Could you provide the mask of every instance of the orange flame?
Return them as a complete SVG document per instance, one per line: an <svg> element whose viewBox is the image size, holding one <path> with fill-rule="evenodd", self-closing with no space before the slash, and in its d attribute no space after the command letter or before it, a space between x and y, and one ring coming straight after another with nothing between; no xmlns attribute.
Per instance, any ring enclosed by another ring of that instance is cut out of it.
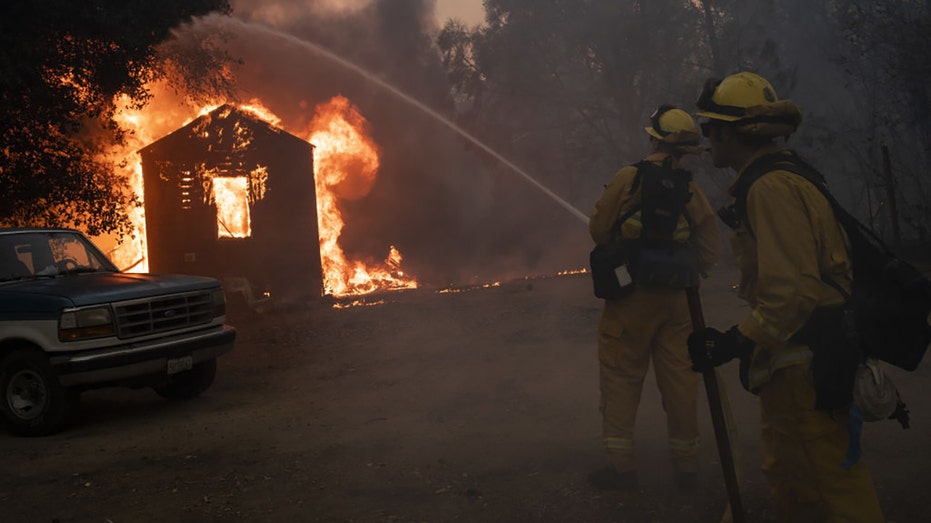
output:
<svg viewBox="0 0 931 523"><path fill-rule="evenodd" d="M243 238L250 237L252 233L251 229L250 210L248 195L248 178L244 176L234 177L215 177L212 181L212 196L217 208L218 238Z"/></svg>
<svg viewBox="0 0 931 523"><path fill-rule="evenodd" d="M339 96L317 107L315 118L303 133L296 133L281 124L281 119L255 98L238 107L259 119L304 137L315 146L315 174L319 235L325 293L339 297L366 294L378 290L417 288L416 280L404 274L400 267L402 256L392 244L383 265L370 265L358 260L347 260L338 240L345 224L336 203L341 199L360 199L370 191L379 168L378 150L372 139L365 133L367 122L346 98ZM110 148L105 157L120 167L141 202L144 194L141 159L136 151L222 105L222 100L196 107L179 98L167 84L151 85L152 101L142 109L131 107L128 99L119 99L116 122L131 135L124 146ZM214 176L209 189L210 198L217 204L218 236L239 238L251 236L250 203L263 197L268 173L261 167L246 177ZM141 207L129 211L137 233L118 244L115 238L98 240L105 248L110 241L109 255L124 270L148 272L144 213Z"/></svg>
<svg viewBox="0 0 931 523"><path fill-rule="evenodd" d="M144 188L141 158L137 151L192 121L196 118L201 107L193 105L166 82L162 81L148 86L153 96L145 107L139 108L125 95L118 97L115 103L118 110L114 116L115 123L129 133L124 144L112 147L104 152L101 159L112 163L125 178L141 203L144 196ZM127 209L135 231L131 237L118 238L110 236L94 239L104 249L117 266L128 272L148 272L148 265L144 207ZM216 108L221 104L217 103L211 107Z"/></svg>
<svg viewBox="0 0 931 523"><path fill-rule="evenodd" d="M338 96L316 108L316 114L309 126L308 141L315 146L315 180L317 196L318 224L325 293L340 296L369 293L379 289L417 288L416 281L405 276L400 270L401 255L394 246L390 247L386 267L371 267L360 261L349 261L338 243L344 224L337 202L339 198L356 199L366 196L374 182L379 165L377 148L371 138L365 134L366 121L345 97Z"/></svg>

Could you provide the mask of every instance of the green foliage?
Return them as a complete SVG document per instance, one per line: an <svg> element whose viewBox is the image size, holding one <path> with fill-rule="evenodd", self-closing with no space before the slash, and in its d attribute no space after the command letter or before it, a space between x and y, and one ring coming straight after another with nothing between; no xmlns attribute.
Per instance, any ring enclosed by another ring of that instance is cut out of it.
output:
<svg viewBox="0 0 931 523"><path fill-rule="evenodd" d="M131 233L126 210L136 203L125 183L100 155L108 145L120 143L124 137L113 120L115 96L126 93L136 104L144 104L150 95L146 89L147 82L164 75L156 46L168 38L172 28L194 16L214 11L229 12L227 0L167 0L158 2L139 0L6 0L0 22L0 199L0 225L57 225L78 227L93 235L105 232ZM190 63L176 56L169 62L182 71Z"/></svg>

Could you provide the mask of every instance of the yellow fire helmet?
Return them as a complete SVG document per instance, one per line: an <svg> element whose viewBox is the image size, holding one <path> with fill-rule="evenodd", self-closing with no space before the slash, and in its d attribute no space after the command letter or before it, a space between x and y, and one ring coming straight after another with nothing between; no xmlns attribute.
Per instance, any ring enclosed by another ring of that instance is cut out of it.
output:
<svg viewBox="0 0 931 523"><path fill-rule="evenodd" d="M756 74L748 72L740 72L727 77L722 80L710 79L706 82L697 104L699 111L696 116L726 121L736 121L747 117L747 111L749 107L770 105L777 102L778 98L772 85L764 78Z"/></svg>
<svg viewBox="0 0 931 523"><path fill-rule="evenodd" d="M739 133L763 136L787 136L793 133L802 120L801 108L789 100L780 100L770 82L756 74L748 72L739 72L721 80L713 79L707 80L696 104L699 110L696 115L700 117L727 122L737 122L737 129Z"/></svg>
<svg viewBox="0 0 931 523"><path fill-rule="evenodd" d="M698 129L692 117L685 111L670 105L662 105L653 112L650 121L652 126L643 128L649 135L661 142L672 146L685 152L697 152L701 151Z"/></svg>

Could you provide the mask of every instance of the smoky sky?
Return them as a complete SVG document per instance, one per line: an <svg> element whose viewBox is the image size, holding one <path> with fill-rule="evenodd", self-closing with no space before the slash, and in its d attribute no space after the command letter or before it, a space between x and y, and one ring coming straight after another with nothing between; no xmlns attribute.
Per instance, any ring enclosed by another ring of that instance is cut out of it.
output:
<svg viewBox="0 0 931 523"><path fill-rule="evenodd" d="M346 224L340 243L349 258L382 261L392 244L404 255L403 269L426 284L472 283L550 273L585 266L589 241L585 224L526 181L422 111L342 65L296 43L294 38L318 45L363 68L441 114L452 116L452 102L439 54L433 42L437 29L433 0L381 0L349 2L299 0L242 0L233 2L232 18L212 15L176 31L177 41L190 43L193 50L204 36L221 34L231 55L242 62L237 71L235 90L242 102L256 98L281 118L284 129L304 129L314 114L313 108L337 95L346 96L369 122L369 130L380 151L381 168L371 192L360 200L340 202Z"/></svg>

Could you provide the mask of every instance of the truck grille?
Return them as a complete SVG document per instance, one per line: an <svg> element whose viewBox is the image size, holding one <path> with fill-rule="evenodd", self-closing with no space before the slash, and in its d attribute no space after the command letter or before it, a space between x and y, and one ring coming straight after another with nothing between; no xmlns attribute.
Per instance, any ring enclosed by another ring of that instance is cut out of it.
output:
<svg viewBox="0 0 931 523"><path fill-rule="evenodd" d="M213 304L210 292L198 292L164 296L148 299L114 304L118 336L122 339L169 331L210 322L213 316Z"/></svg>

